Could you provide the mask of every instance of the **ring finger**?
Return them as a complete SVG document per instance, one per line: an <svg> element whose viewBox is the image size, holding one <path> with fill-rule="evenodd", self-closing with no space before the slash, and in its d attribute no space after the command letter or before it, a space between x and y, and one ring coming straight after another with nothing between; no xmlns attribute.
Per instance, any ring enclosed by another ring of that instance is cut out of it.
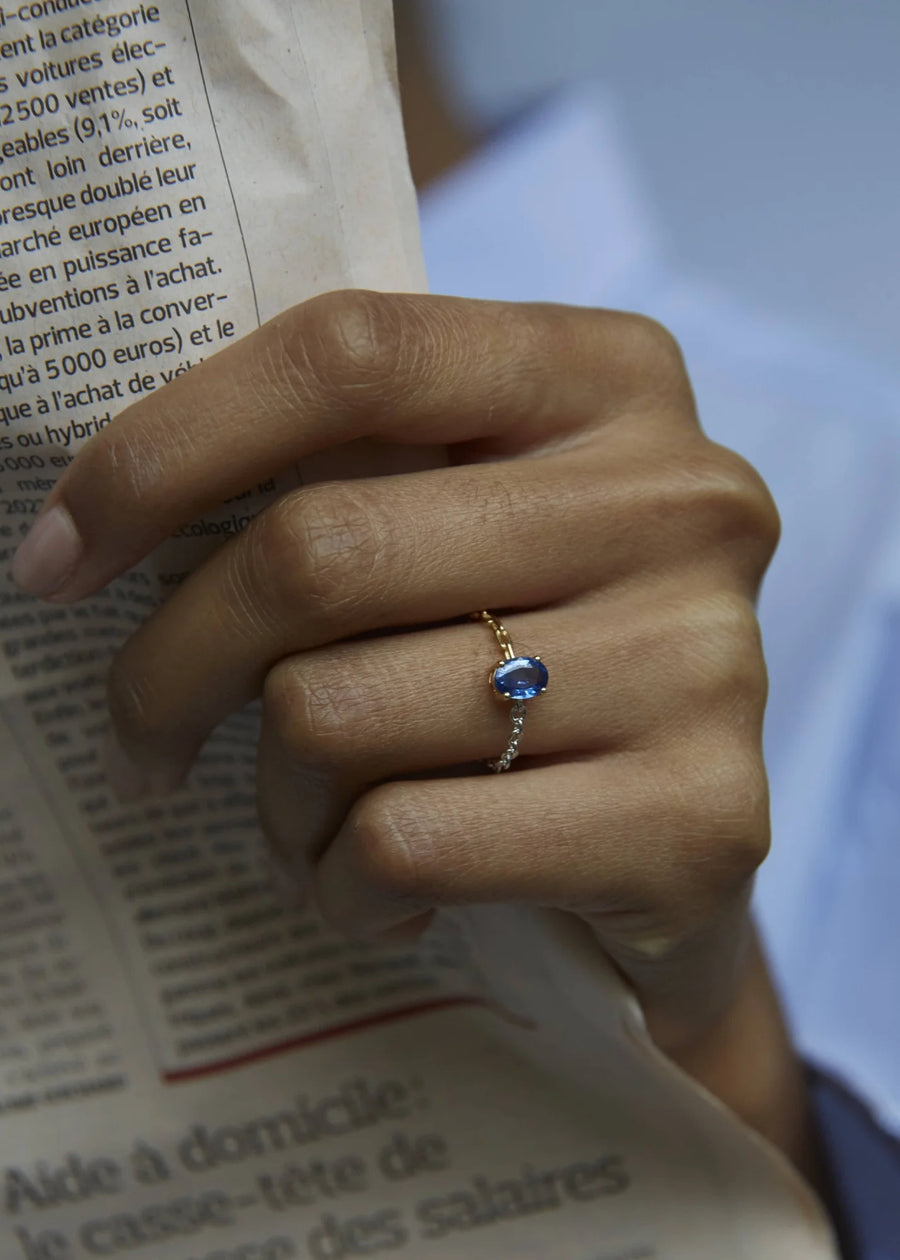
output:
<svg viewBox="0 0 900 1260"><path fill-rule="evenodd" d="M259 766L261 807L267 832L283 857L317 850L341 822L341 814L364 787L393 778L459 767L501 756L511 731L509 704L492 693L488 676L501 655L495 638L483 624L468 623L335 644L283 659L269 672L263 692L263 723ZM521 752L528 760L645 747L682 727L687 707L695 715L714 711L717 693L735 685L735 669L754 667L757 655L741 640L725 661L718 622L735 615L726 602L683 591L683 578L666 590L595 593L567 604L503 617L517 655L541 655L549 671L548 693L528 702ZM745 600L748 625L753 611Z"/></svg>

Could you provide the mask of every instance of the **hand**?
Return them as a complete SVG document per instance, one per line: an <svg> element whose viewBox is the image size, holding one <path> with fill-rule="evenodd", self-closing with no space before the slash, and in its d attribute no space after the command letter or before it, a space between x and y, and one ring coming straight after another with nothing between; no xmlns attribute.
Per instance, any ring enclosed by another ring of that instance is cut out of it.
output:
<svg viewBox="0 0 900 1260"><path fill-rule="evenodd" d="M274 849L296 870L309 863L315 897L327 919L353 936L421 924L434 907L450 903L518 901L564 908L583 917L637 990L657 1040L676 1053L728 1010L745 966L750 882L768 844L767 796L760 741L766 682L753 601L778 535L777 516L762 482L743 461L703 437L677 344L651 320L603 311L350 292L323 296L296 307L128 410L86 444L56 487L15 564L20 583L58 603L94 593L197 514L314 451L366 435L386 442L447 445L452 466L417 473L312 485L283 496L205 562L119 651L109 675L109 708L122 748L149 785L175 785L211 730L229 713L262 695L263 723L258 772L260 818ZM509 734L509 711L489 693L486 676L500 654L490 630L466 616L484 608L501 616L519 653L541 654L551 673L547 694L530 702L520 758L508 773L493 775L480 763L503 752Z"/></svg>

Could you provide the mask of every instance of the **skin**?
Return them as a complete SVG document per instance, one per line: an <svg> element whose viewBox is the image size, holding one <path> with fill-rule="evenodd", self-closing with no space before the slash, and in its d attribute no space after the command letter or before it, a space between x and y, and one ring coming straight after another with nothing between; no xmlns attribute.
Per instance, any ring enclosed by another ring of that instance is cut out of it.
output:
<svg viewBox="0 0 900 1260"><path fill-rule="evenodd" d="M830 1195L813 1128L801 1069L792 1048L763 952L752 926L748 924L749 944L745 966L719 1021L714 1021L693 1043L673 1045L650 1017L650 1029L682 1068L787 1153L827 1199ZM396 0L394 7L401 102L411 170L416 186L422 189L458 164L480 144L480 139L447 100L440 66L432 59L427 27L416 0Z"/></svg>
<svg viewBox="0 0 900 1260"><path fill-rule="evenodd" d="M441 904L512 901L559 907L582 918L638 995L657 1044L811 1172L802 1087L746 913L754 872L768 850L769 827L761 732L767 682L753 602L778 537L778 517L764 483L744 461L703 436L677 344L662 327L641 317L600 310L345 291L299 304L126 411L83 446L54 489L15 564L19 584L57 604L85 598L137 562L183 523L308 454L358 438L446 447L450 465L428 471L308 486L282 496L203 563L123 646L113 661L108 686L119 779L132 797L178 785L206 737L226 715L261 696L263 719L258 765L259 813L272 848L306 886L328 921L352 937L415 934ZM483 607L501 615L519 652L539 651L552 671L548 693L530 704L521 756L507 774L489 775L481 763L505 747L509 714L485 684L497 645L467 614ZM60 538L54 586L41 536L49 524ZM420 683L431 677L444 691L423 703Z"/></svg>
<svg viewBox="0 0 900 1260"><path fill-rule="evenodd" d="M581 918L639 997L653 1038L678 1064L784 1151L815 1184L821 1183L801 1076L747 910L753 876L769 845L767 790L760 742L767 681L753 605L778 535L778 517L762 481L742 460L704 438L677 344L653 321L606 311L350 292L319 297L292 309L124 412L82 448L53 491L13 570L21 586L53 602L72 602L99 590L187 521L309 454L357 438L447 448L449 466L426 472L309 486L282 497L203 564L118 652L110 672L111 770L125 797L165 793L180 784L208 733L230 712L261 696L263 721L258 760L258 812L273 852L333 925L353 937L414 937L439 905L513 900L561 908ZM414 6L400 3L398 41L412 169L422 183L459 161L469 144L437 92L413 24ZM547 694L529 704L521 757L505 775L487 774L482 761L500 754L509 733L508 710L489 693L485 676L499 654L490 632L466 616L484 607L503 617L518 652L540 652L552 672ZM443 691L423 702L423 678Z"/></svg>

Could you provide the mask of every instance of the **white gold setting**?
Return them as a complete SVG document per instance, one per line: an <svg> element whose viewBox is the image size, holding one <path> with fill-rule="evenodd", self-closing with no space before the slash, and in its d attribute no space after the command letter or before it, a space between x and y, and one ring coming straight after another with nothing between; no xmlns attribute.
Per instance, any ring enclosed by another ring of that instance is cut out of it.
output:
<svg viewBox="0 0 900 1260"><path fill-rule="evenodd" d="M506 749L500 758L487 762L489 768L495 772L501 772L509 768L512 761L517 757L524 726L526 714L526 707L524 701L514 701L511 707L511 715L512 729L509 741Z"/></svg>

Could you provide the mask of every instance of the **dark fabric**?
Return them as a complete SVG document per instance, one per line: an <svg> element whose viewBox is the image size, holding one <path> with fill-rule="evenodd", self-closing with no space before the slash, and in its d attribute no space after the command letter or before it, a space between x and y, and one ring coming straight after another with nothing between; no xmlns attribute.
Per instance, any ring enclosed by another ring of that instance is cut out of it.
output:
<svg viewBox="0 0 900 1260"><path fill-rule="evenodd" d="M834 1080L819 1072L810 1071L809 1080L824 1157L831 1184L830 1203L847 1260L900 1260L900 1143L887 1136L867 1110Z"/></svg>

